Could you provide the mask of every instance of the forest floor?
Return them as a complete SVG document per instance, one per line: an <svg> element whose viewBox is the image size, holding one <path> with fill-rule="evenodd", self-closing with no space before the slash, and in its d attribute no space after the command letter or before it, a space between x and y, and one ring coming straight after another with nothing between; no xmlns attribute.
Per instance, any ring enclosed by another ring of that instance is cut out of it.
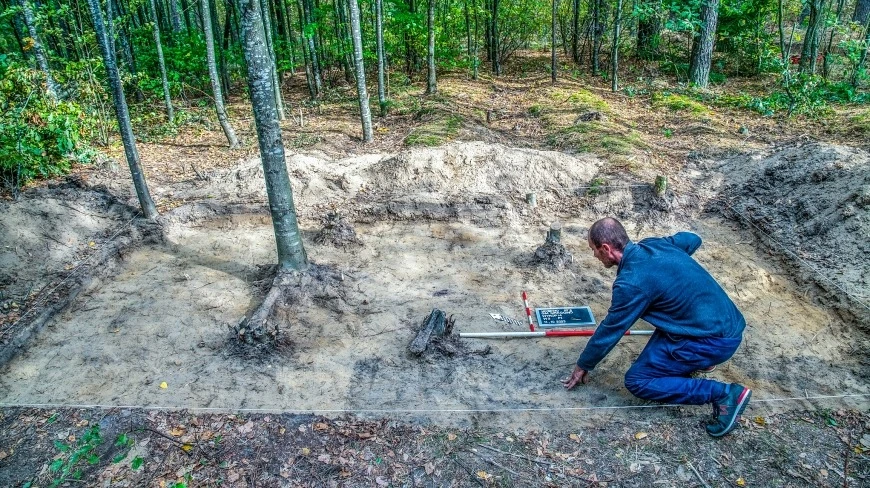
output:
<svg viewBox="0 0 870 488"><path fill-rule="evenodd" d="M308 104L300 77L287 82L288 118L282 124L291 180L305 246L313 266L275 316L287 341L267 356L241 353L229 331L261 301L276 259L252 117L243 100L230 103L232 121L245 146L230 152L213 114L193 106L184 108L180 125L157 125L139 135L141 160L161 216L157 223L141 222L119 143L110 145L101 164L78 167L68 179L39 183L0 205L0 486L82 485L99 486L863 486L870 484L869 242L870 229L869 109L843 106L812 119L767 117L715 102L740 93L765 93L765 82L735 82L701 93L653 80L641 66L626 77L631 89L612 94L600 81L572 77L551 85L534 56L518 60L501 79L441 76L437 95L423 97L420 84L394 85L389 116L375 119L375 142L361 144L357 104L349 87L333 90L317 105ZM739 429L721 441L709 438L702 428L709 408L660 406L636 400L622 387L622 375L644 346L643 338L626 338L595 371L590 384L566 393L558 380L569 373L584 339L463 340L413 357L406 348L433 307L452 315L460 332L518 329L489 318L491 312L523 321L522 290L529 292L532 307L588 305L599 320L606 314L613 276L588 253L585 229L604 214L620 217L633 239L691 229L705 240L695 257L716 277L748 319L742 349L710 377L752 386L755 394ZM562 223L565 259L539 262L534 253L553 222ZM331 233L328 214L339 214L355 232ZM667 175L670 190L656 196L652 181Z"/></svg>

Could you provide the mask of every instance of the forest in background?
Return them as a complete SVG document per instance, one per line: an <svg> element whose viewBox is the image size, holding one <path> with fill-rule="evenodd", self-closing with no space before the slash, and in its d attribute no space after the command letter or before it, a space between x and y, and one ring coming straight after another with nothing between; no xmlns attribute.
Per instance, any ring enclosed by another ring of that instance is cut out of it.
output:
<svg viewBox="0 0 870 488"><path fill-rule="evenodd" d="M263 0L253 3L261 15L267 59L255 69L268 72L278 117L283 121L293 108L288 106L285 89L291 80L302 78L309 94L303 104L312 108L337 97L347 97L347 86L355 87L364 142L372 139L368 86L377 102L376 117L390 114L392 93L422 83L427 95L436 94L439 74L464 75L471 79L502 77L522 78L538 75L602 82L625 95L659 97L678 90L687 99L745 109L773 117L822 117L832 106L867 103L870 0L689 0L554 0L548 3L537 0L431 0L427 1ZM118 100L112 93L112 69L117 72L120 94L129 104L130 135L170 133L207 110L217 115L231 148L237 144L225 101L250 98L245 80L250 68L244 59L243 2L236 0L3 0L0 21L0 111L0 179L4 188L16 190L31 180L64 174L75 163L88 163L119 129ZM106 54L100 55L97 24L104 22ZM526 62L525 52L536 52L550 63ZM649 87L661 80L668 87L657 91ZM755 82L729 89L735 80Z"/></svg>

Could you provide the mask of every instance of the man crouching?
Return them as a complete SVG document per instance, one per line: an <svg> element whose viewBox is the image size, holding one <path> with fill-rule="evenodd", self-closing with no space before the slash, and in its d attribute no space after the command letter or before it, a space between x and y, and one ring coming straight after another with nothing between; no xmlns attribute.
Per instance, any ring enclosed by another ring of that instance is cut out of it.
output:
<svg viewBox="0 0 870 488"><path fill-rule="evenodd" d="M570 377L561 381L567 389L588 381L588 374L613 348L632 325L641 317L656 328L644 350L625 375L625 386L634 395L643 399L676 404L713 404L713 421L705 428L711 436L720 437L732 431L750 399L752 390L736 383L728 384L708 379L691 378L691 373L700 370L708 370L732 357L741 342L745 321L739 310L711 275L690 256L701 246L701 238L691 232L681 232L669 237L644 239L636 243L630 241L621 223L613 218L603 218L590 227L588 242L595 256L608 268L617 265L617 276L613 285L612 302L607 314L582 352Z"/></svg>

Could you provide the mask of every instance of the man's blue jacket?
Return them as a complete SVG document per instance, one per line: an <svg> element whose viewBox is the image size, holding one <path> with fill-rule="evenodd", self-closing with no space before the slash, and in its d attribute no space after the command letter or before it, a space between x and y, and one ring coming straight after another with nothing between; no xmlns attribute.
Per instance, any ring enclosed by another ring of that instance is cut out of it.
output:
<svg viewBox="0 0 870 488"><path fill-rule="evenodd" d="M637 243L629 242L624 249L617 271L617 277L613 286L612 301L607 315L596 330L576 363L582 370L591 370L608 354L632 325L641 318L660 330L675 336L739 338L745 327L744 317L713 277L690 256L702 245L700 237L690 232L681 232L669 237L644 239Z"/></svg>

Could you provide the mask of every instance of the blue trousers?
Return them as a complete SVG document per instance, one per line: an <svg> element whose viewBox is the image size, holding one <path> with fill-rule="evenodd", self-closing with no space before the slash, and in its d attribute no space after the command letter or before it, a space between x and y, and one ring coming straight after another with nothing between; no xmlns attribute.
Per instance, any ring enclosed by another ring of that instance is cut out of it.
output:
<svg viewBox="0 0 870 488"><path fill-rule="evenodd" d="M742 338L697 338L681 336L675 336L656 330L640 355L625 375L625 386L634 395L643 399L675 404L686 404L699 405L721 400L728 393L729 385L715 380L689 378L692 372L722 363L732 357L741 342Z"/></svg>

